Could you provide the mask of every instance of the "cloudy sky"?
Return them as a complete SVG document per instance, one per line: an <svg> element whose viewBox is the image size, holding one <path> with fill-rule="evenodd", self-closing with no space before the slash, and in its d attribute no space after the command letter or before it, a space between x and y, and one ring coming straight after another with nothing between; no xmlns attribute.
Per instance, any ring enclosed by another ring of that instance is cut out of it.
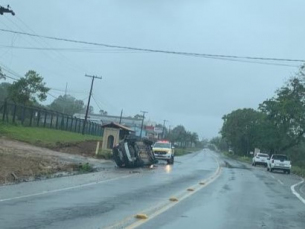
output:
<svg viewBox="0 0 305 229"><path fill-rule="evenodd" d="M0 31L0 65L6 74L13 77L23 76L30 69L37 71L51 88L46 105L56 97L63 94L68 83L68 93L87 102L91 80L85 74L103 76L102 80L95 80L92 104L97 112L102 108L112 115L119 115L122 108L125 115L134 115L143 110L148 111L147 118L162 124L164 119L169 120L168 125L174 126L182 124L189 130L198 132L200 137L210 138L217 135L222 125L222 116L236 109L248 107L257 108L259 103L273 96L276 89L298 70L299 62L270 62L289 66L272 65L186 56L117 49L36 38ZM293 59L305 60L305 0L282 1L274 0L265 1L221 0L95 0L86 1L60 0L45 1L37 0L23 1L19 0L0 0L0 6L10 4L17 16L8 15L0 16L0 29L4 29L90 42L133 47L198 53Z"/></svg>

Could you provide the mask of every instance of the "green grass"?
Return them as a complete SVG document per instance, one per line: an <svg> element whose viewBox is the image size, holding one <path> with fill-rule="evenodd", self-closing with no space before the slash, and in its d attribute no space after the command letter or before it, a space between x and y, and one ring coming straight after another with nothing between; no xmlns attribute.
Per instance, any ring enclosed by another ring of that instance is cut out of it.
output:
<svg viewBox="0 0 305 229"><path fill-rule="evenodd" d="M291 169L292 173L293 173L302 177L305 177L305 168L303 168L298 166L294 166L292 165Z"/></svg>
<svg viewBox="0 0 305 229"><path fill-rule="evenodd" d="M175 148L175 156L180 156L192 153L203 149L201 148Z"/></svg>
<svg viewBox="0 0 305 229"><path fill-rule="evenodd" d="M102 149L100 148L98 153L97 158L105 159L107 160L108 158L108 160L112 158L112 150L106 149Z"/></svg>
<svg viewBox="0 0 305 229"><path fill-rule="evenodd" d="M252 162L252 158L243 156L239 156L231 154L227 152L223 152L224 155L237 160L243 162L251 164ZM291 170L292 173L298 175L302 177L305 177L305 168L297 166L292 165Z"/></svg>
<svg viewBox="0 0 305 229"><path fill-rule="evenodd" d="M52 129L33 127L26 127L14 125L7 124L0 122L0 135L12 139L29 143L34 145L51 147L55 146L59 143L63 143L80 142L88 140L100 140L103 138L101 137L88 135L84 135L77 133Z"/></svg>
<svg viewBox="0 0 305 229"><path fill-rule="evenodd" d="M252 158L244 156L240 156L232 154L227 152L223 152L224 155L233 159L243 162L251 164L252 162Z"/></svg>

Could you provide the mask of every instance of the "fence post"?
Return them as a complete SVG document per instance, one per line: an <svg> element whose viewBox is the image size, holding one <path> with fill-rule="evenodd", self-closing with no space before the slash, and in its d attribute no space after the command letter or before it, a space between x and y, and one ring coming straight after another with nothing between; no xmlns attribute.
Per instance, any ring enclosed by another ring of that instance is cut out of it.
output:
<svg viewBox="0 0 305 229"><path fill-rule="evenodd" d="M17 106L15 102L14 104L13 117L13 123L15 123L16 114Z"/></svg>
<svg viewBox="0 0 305 229"><path fill-rule="evenodd" d="M67 114L66 121L66 125L65 130L68 131L68 126L69 120L69 116Z"/></svg>
<svg viewBox="0 0 305 229"><path fill-rule="evenodd" d="M56 112L56 121L55 128L58 129L58 112Z"/></svg>
<svg viewBox="0 0 305 229"><path fill-rule="evenodd" d="M37 119L37 121L36 126L39 127L40 119L40 110L38 110Z"/></svg>
<svg viewBox="0 0 305 229"><path fill-rule="evenodd" d="M77 128L78 120L76 117L75 120L74 132L77 132Z"/></svg>
<svg viewBox="0 0 305 229"><path fill-rule="evenodd" d="M33 112L34 111L33 108L30 108L30 122L29 126L32 126Z"/></svg>
<svg viewBox="0 0 305 229"><path fill-rule="evenodd" d="M25 108L26 110L25 106L22 106L22 111L21 124L23 125L24 124L25 116Z"/></svg>
<svg viewBox="0 0 305 229"><path fill-rule="evenodd" d="M2 121L5 121L5 115L7 111L7 99L5 99L4 104L3 110L3 114Z"/></svg>
<svg viewBox="0 0 305 229"><path fill-rule="evenodd" d="M73 124L74 118L72 116L71 120L70 131L73 132Z"/></svg>
<svg viewBox="0 0 305 229"><path fill-rule="evenodd" d="M44 122L43 127L46 127L46 123L47 115L47 110L45 108L44 112L45 112L44 118Z"/></svg>
<svg viewBox="0 0 305 229"><path fill-rule="evenodd" d="M80 133L81 129L81 123L82 123L80 119L78 129L78 133Z"/></svg>
<svg viewBox="0 0 305 229"><path fill-rule="evenodd" d="M53 124L53 112L51 112L51 119L50 124L50 128L52 128Z"/></svg>
<svg viewBox="0 0 305 229"><path fill-rule="evenodd" d="M91 122L89 122L87 126L87 130L86 128L87 131L87 134L90 134L90 128Z"/></svg>

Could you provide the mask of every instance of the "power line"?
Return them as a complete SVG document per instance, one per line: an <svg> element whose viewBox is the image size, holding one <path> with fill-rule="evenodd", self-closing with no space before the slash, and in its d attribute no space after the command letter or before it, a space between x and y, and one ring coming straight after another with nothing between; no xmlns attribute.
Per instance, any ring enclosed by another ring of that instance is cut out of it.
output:
<svg viewBox="0 0 305 229"><path fill-rule="evenodd" d="M134 47L126 46L113 45L109 44L93 42L83 41L71 39L48 36L41 35L29 33L0 28L0 31L10 33L29 36L34 37L38 37L47 39L67 42L83 44L91 45L100 46L111 48L115 48L131 50L140 51L151 52L155 53L170 54L188 56L199 57L212 58L210 57L216 58L220 58L241 59L258 60L269 61L292 62L305 62L305 60L297 59L282 58L264 57L243 56L231 55L215 54L197 53L189 52L173 51L156 49L144 48L138 48Z"/></svg>
<svg viewBox="0 0 305 229"><path fill-rule="evenodd" d="M148 53L148 52L141 51L143 52L137 51L124 50L120 49L112 50L107 49L103 50L90 49L86 48L42 48L36 47L16 46L0 45L0 48L6 48L22 50L45 51L60 51L67 52L92 53L96 54L101 53L128 53ZM218 57L201 57L204 58L231 61L237 62L250 63L258 64L271 65L279 66L294 67L300 67L296 65L283 64L279 63L260 62L258 61L245 60L239 59L234 59Z"/></svg>
<svg viewBox="0 0 305 229"><path fill-rule="evenodd" d="M63 54L55 50L50 53L51 52L46 52L45 50L41 49L41 53L51 60L52 62L62 64L65 60L65 67L69 66L75 70L80 71L78 70L84 71L79 64L74 64L72 67L72 64L68 62L67 58L65 58ZM9 22L17 29L25 33L29 31L34 34L37 34L33 30L20 19L17 16L18 21L10 19L9 17L5 17L5 19ZM29 35L29 40L25 39L25 40L29 45L33 46L37 45L43 47L43 49L45 44L48 48L53 48L45 41L47 40L38 37L30 36ZM44 64L40 65L41 66L49 72L54 74L61 75L65 77L61 72L54 71L54 69L50 69L49 66L45 66ZM19 21L21 23L16 23Z"/></svg>
<svg viewBox="0 0 305 229"><path fill-rule="evenodd" d="M93 94L92 93L92 97L95 103L99 109L99 110L103 110L102 109L99 105Z"/></svg>
<svg viewBox="0 0 305 229"><path fill-rule="evenodd" d="M99 49L81 48L59 48L61 47L55 48L44 48L36 47L20 46L2 45L0 45L0 48L4 48L15 49L24 50L43 51L58 51L77 52L96 53L142 53L144 52L127 50L117 49L108 49L110 48L103 49ZM147 53L146 51L145 53Z"/></svg>

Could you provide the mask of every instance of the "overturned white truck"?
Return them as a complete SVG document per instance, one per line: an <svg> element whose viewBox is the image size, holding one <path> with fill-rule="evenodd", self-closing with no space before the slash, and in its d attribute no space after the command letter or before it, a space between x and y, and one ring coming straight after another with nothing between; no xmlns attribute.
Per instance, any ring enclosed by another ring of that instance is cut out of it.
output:
<svg viewBox="0 0 305 229"><path fill-rule="evenodd" d="M117 145L113 148L113 158L118 167L123 168L133 168L152 165L158 162L156 159L152 150L152 146L153 142L147 139L141 139L137 137L132 135L129 135Z"/></svg>

